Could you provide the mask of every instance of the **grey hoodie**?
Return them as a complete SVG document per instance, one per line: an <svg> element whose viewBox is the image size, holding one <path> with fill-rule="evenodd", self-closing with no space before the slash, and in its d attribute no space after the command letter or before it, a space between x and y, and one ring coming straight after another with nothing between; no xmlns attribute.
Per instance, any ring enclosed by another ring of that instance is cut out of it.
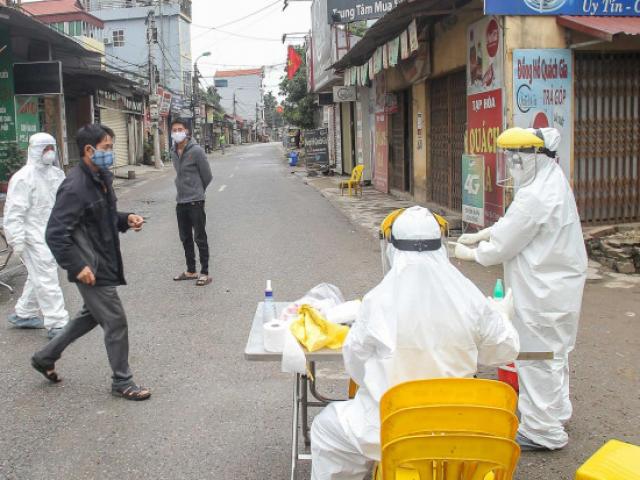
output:
<svg viewBox="0 0 640 480"><path fill-rule="evenodd" d="M205 192L212 179L211 169L204 150L193 139L189 139L181 156L178 156L175 144L171 151L172 161L177 174L175 181L177 191L177 195L176 199L177 203L187 203L205 200Z"/></svg>

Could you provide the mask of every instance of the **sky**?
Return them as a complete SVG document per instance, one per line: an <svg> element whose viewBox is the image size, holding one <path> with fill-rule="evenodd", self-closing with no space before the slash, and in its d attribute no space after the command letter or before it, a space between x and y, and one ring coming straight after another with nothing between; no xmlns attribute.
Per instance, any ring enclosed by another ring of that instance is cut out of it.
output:
<svg viewBox="0 0 640 480"><path fill-rule="evenodd" d="M266 91L271 91L277 96L279 82L284 73L288 43L300 45L303 40L299 37L283 44L281 38L284 33L309 32L311 23L310 9L312 1L303 1L289 0L289 7L283 12L283 0L193 0L192 25L192 56L194 60L204 52L211 51L211 56L201 58L198 62L198 68L203 77L212 77L217 70L229 70L274 65L267 68L264 83ZM261 9L265 9L243 20L235 21ZM212 85L212 78L204 78L204 82ZM212 26L220 29L211 30Z"/></svg>

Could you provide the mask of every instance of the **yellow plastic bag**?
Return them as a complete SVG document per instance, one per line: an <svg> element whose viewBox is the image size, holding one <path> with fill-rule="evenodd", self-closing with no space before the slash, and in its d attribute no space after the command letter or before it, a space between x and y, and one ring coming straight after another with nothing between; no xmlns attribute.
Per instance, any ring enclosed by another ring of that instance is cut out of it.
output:
<svg viewBox="0 0 640 480"><path fill-rule="evenodd" d="M295 338L310 352L314 352L323 348L338 349L342 346L349 330L347 326L335 324L326 320L319 312L309 305L302 305L299 309L299 314L298 319L291 324L290 329Z"/></svg>

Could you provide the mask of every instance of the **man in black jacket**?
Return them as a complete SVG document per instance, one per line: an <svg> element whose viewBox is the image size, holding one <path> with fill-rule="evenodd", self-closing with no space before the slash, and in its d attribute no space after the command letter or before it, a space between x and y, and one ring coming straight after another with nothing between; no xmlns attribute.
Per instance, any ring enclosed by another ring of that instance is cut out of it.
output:
<svg viewBox="0 0 640 480"><path fill-rule="evenodd" d="M63 331L32 357L32 366L52 382L61 381L55 370L55 364L67 346L99 325L103 328L105 345L112 370L112 394L130 400L144 400L150 397L150 390L134 384L128 362L129 349L127 318L115 287L125 284L119 238L119 232L126 232L130 227L135 231L141 230L144 220L139 215L117 212L116 199L112 184L113 176L109 169L114 159L113 148L114 134L111 129L102 125L94 124L83 127L77 134L77 144L82 156L81 163L71 170L59 189L46 231L46 241L59 265L67 271L70 282L76 283L84 302L81 312L64 327Z"/></svg>

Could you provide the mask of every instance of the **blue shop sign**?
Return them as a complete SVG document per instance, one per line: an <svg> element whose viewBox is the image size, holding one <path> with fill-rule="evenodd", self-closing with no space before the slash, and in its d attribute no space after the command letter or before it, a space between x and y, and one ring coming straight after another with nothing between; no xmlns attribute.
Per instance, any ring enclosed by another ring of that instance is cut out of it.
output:
<svg viewBox="0 0 640 480"><path fill-rule="evenodd" d="M484 0L484 10L486 15L567 15L590 16L640 16L640 0Z"/></svg>

